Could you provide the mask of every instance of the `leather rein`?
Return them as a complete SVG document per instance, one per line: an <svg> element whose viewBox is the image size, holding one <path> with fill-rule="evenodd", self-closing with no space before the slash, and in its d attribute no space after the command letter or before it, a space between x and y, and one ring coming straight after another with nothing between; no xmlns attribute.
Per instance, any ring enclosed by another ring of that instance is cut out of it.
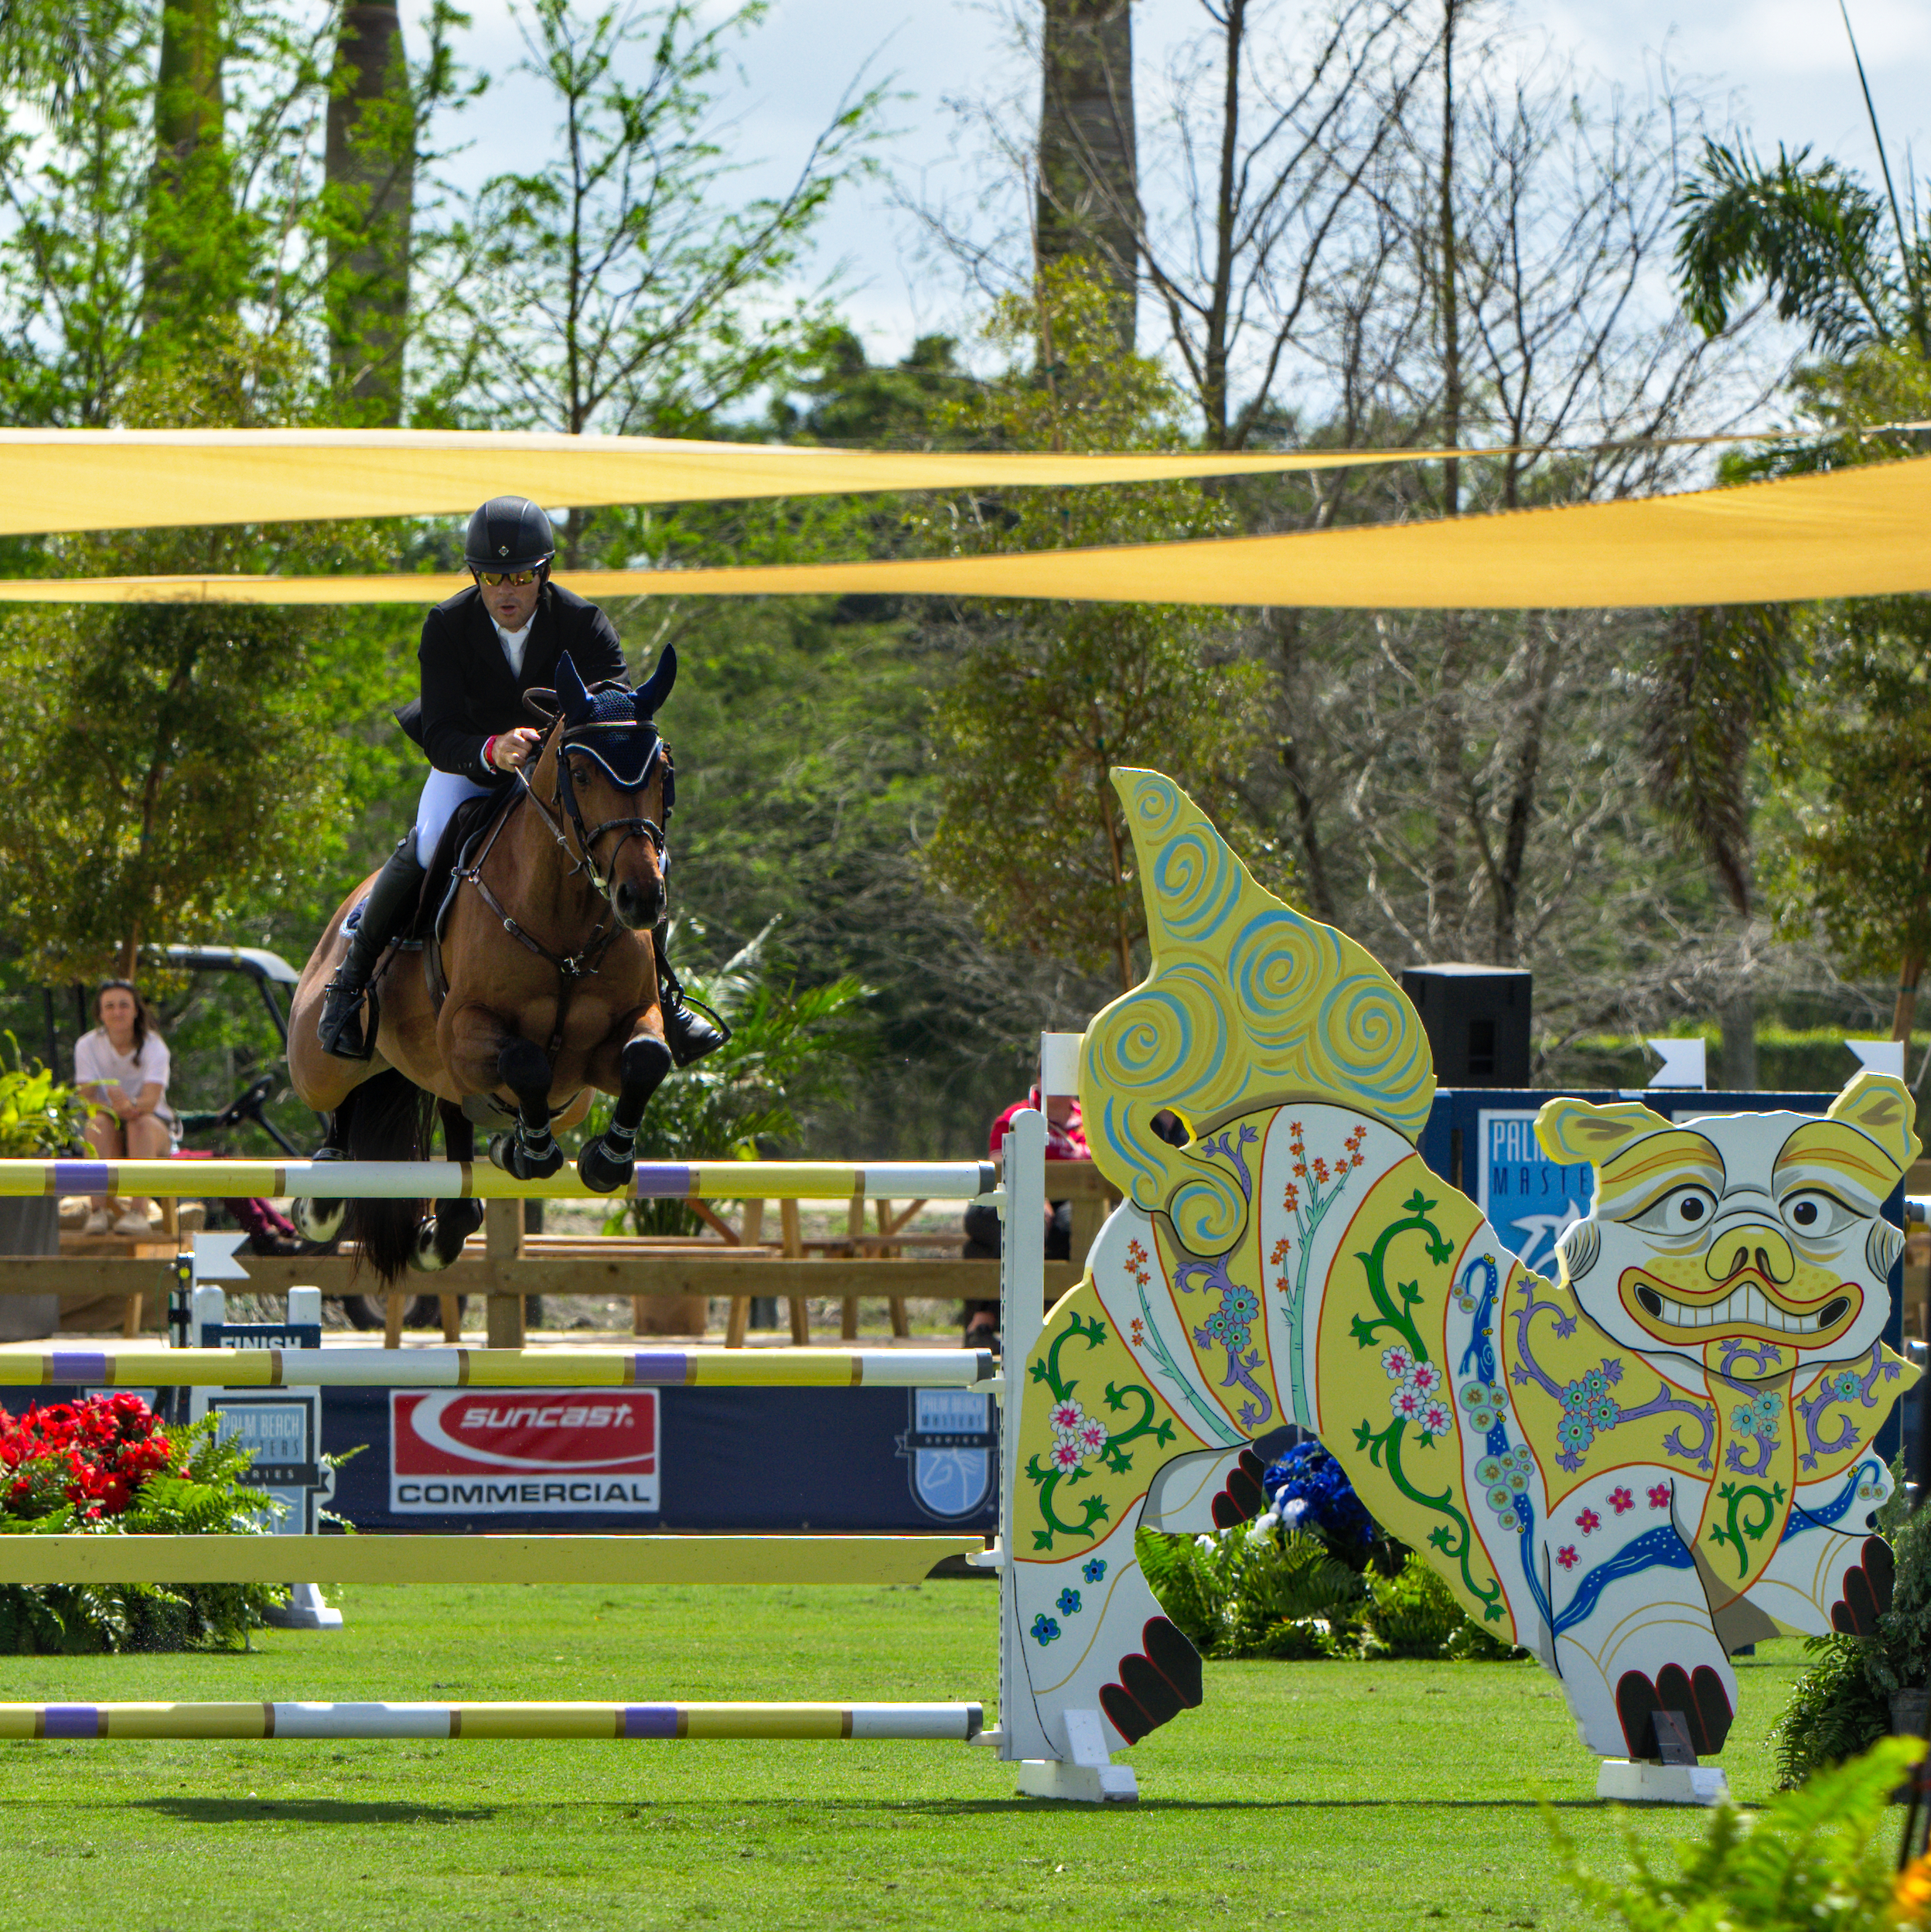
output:
<svg viewBox="0 0 1931 1932"><path fill-rule="evenodd" d="M473 886L506 932L556 970L560 981L557 1011L546 1053L553 1061L561 1045L567 1012L578 981L595 975L623 927L600 917L584 945L574 954L561 954L544 944L526 930L500 900L483 876L483 868L505 828L526 800L535 811L570 865L565 877L584 875L608 905L616 858L630 838L648 838L662 862L667 851L666 829L647 817L612 818L587 831L569 775L571 753L585 749L581 740L573 741L566 731L558 745L556 794L548 807L537 794L523 766L514 772L519 795L500 815L470 865L456 871L455 882ZM665 824L670 817L670 749L660 738L642 782L647 785L659 756L664 759L666 781ZM597 843L613 830L622 833L610 856L611 875L600 870L593 856ZM577 835L578 849L572 852L565 818Z"/></svg>

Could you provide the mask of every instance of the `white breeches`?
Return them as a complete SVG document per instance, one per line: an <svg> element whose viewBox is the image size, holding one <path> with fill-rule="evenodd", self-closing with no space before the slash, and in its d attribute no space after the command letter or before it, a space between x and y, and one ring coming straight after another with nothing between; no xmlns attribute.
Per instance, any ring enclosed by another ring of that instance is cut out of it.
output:
<svg viewBox="0 0 1931 1932"><path fill-rule="evenodd" d="M432 769L420 795L415 829L415 854L418 865L426 867L431 862L444 830L459 806L466 800L485 794L490 789L461 776Z"/></svg>

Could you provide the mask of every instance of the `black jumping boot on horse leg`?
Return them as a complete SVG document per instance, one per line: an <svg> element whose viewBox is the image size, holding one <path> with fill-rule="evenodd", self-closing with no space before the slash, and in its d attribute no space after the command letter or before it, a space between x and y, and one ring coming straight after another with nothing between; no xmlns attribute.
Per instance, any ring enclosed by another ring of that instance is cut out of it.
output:
<svg viewBox="0 0 1931 1932"><path fill-rule="evenodd" d="M677 1068L685 1068L726 1043L731 1036L730 1029L720 1020L687 1002L680 982L668 962L667 948L667 922L660 922L651 931L665 1039Z"/></svg>
<svg viewBox="0 0 1931 1932"><path fill-rule="evenodd" d="M339 1057L362 1061L372 1058L379 1026L380 1007L369 984L383 952L408 917L420 894L425 873L415 858L413 830L397 845L374 881L342 963L328 987L317 1032L324 1050ZM370 1010L366 1029L361 1016L365 997Z"/></svg>

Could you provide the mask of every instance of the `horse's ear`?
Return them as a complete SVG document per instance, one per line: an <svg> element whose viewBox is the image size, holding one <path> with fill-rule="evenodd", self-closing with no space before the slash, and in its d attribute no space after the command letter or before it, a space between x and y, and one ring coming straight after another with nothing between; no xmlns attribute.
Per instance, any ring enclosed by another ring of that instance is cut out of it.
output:
<svg viewBox="0 0 1931 1932"><path fill-rule="evenodd" d="M640 719L651 719L670 696L677 676L677 659L674 643L666 643L650 678L634 692L635 714Z"/></svg>
<svg viewBox="0 0 1931 1932"><path fill-rule="evenodd" d="M568 652L562 654L558 662L556 694L566 723L574 723L589 715L593 708L592 701Z"/></svg>
<svg viewBox="0 0 1931 1932"><path fill-rule="evenodd" d="M545 725L554 723L558 715L559 708L557 691L548 688L533 688L524 693L522 700L524 709L528 715Z"/></svg>

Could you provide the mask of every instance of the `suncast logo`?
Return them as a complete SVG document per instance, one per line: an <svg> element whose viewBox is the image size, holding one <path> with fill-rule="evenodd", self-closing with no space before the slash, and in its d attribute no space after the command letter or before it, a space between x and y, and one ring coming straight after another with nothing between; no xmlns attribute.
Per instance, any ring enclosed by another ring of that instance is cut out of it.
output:
<svg viewBox="0 0 1931 1932"><path fill-rule="evenodd" d="M394 1391L391 1398L391 1509L400 1514L623 1512L652 1514L659 1510L659 1406L655 1391L545 1390Z"/></svg>

